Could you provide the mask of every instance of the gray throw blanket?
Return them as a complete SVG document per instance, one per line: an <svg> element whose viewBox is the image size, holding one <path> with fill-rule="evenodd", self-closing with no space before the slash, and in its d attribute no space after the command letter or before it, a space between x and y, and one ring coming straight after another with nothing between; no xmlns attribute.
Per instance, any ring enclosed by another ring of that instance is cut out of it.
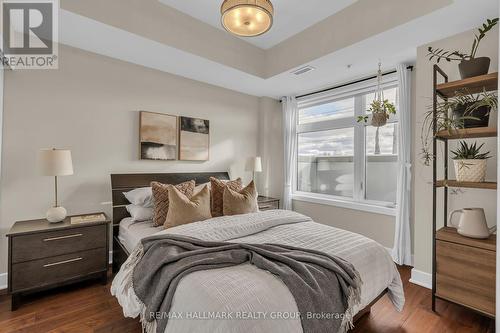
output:
<svg viewBox="0 0 500 333"><path fill-rule="evenodd" d="M268 271L281 279L293 295L300 313L304 333L315 332L344 332L352 327L353 307L360 302L361 277L351 264L340 258L312 250L272 244L246 244L222 242L210 242L178 235L162 235L142 239L143 252L136 255L142 255L133 272L133 287L136 295L146 308L141 319L147 331L151 331L154 326L157 333L163 333L167 325L168 316L163 315L158 318L158 313L165 314L169 313L176 288L180 280L188 274L196 271L234 266L246 263L250 263L261 269Z"/></svg>

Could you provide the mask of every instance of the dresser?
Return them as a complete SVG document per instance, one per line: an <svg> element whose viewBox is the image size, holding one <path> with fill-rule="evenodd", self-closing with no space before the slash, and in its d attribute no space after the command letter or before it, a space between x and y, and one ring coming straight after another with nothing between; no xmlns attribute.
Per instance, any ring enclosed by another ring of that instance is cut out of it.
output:
<svg viewBox="0 0 500 333"><path fill-rule="evenodd" d="M12 311L16 310L20 305L23 295L64 285L88 279L99 279L103 284L107 284L107 277L109 250L109 220L95 223L71 224L68 216L63 222L51 224L47 220L43 219L16 222L7 234L8 240L8 290L12 297Z"/></svg>
<svg viewBox="0 0 500 333"><path fill-rule="evenodd" d="M492 235L489 239L475 239L462 236L458 234L455 228L445 227L436 232L436 297L456 303L476 311L489 317L495 318L496 239L496 235Z"/></svg>
<svg viewBox="0 0 500 333"><path fill-rule="evenodd" d="M279 199L268 197L262 196L258 196L258 206L260 211L264 211L268 210L279 209Z"/></svg>

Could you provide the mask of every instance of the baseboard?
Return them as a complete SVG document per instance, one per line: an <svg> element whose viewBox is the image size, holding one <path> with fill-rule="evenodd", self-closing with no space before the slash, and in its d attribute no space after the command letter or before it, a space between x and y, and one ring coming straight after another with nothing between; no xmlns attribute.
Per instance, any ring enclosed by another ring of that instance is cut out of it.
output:
<svg viewBox="0 0 500 333"><path fill-rule="evenodd" d="M414 268L411 271L411 277L409 281L410 282L417 285L430 289L432 289L432 274L426 272L420 271Z"/></svg>
<svg viewBox="0 0 500 333"><path fill-rule="evenodd" d="M8 288L8 273L0 273L0 293ZM109 251L109 263L111 266L113 257L112 255L113 251Z"/></svg>

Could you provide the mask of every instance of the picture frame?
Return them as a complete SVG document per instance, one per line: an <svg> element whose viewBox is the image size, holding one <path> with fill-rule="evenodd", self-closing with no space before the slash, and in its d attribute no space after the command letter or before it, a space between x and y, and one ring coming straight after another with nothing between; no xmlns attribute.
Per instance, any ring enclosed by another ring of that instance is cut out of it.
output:
<svg viewBox="0 0 500 333"><path fill-rule="evenodd" d="M146 111L140 111L139 116L139 156L141 160L173 161L178 159L178 149L179 145L178 130L178 117L173 115Z"/></svg>
<svg viewBox="0 0 500 333"><path fill-rule="evenodd" d="M179 160L184 161L208 161L210 157L210 121L205 119L179 116Z"/></svg>

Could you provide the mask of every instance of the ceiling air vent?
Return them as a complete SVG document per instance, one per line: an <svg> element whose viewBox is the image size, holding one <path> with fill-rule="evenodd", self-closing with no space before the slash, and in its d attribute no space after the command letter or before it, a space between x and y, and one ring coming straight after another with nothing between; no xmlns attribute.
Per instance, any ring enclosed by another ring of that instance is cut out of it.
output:
<svg viewBox="0 0 500 333"><path fill-rule="evenodd" d="M311 66L304 66L292 72L292 74L297 75L297 76L302 75L311 71L315 70L315 68Z"/></svg>

